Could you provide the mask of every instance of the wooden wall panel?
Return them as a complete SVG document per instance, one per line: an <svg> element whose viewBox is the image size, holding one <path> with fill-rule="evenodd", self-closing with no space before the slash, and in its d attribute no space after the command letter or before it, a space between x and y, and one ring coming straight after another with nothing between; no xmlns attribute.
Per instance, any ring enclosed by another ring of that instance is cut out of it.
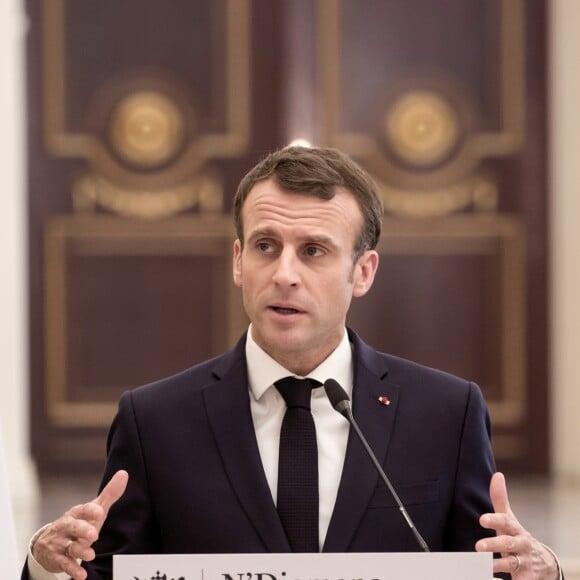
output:
<svg viewBox="0 0 580 580"><path fill-rule="evenodd" d="M300 137L348 151L373 174L380 186L387 213L380 247L382 267L370 296L355 301L349 322L378 348L473 379L481 385L493 416L495 450L502 468L541 472L548 468L546 256L545 0L275 0L124 0L26 0L29 17L28 66L31 379L33 452L41 470L101 468L106 430L120 393L220 352L232 343L246 324L239 295L230 282L231 201L240 176L263 154Z"/></svg>
<svg viewBox="0 0 580 580"><path fill-rule="evenodd" d="M512 216L485 217L476 220L464 215L423 222L395 219L385 219L385 231L378 247L381 264L376 282L368 297L356 302L350 314L350 323L380 349L474 380L479 384L485 394L496 434L495 451L497 459L503 462L521 459L528 442L520 427L527 414L528 384L524 343L525 335L524 240L520 222Z"/></svg>
<svg viewBox="0 0 580 580"><path fill-rule="evenodd" d="M169 3L158 0L116 2L110 1L30 0L26 3L31 25L28 44L31 331L32 447L40 470L101 469L105 436L119 397L124 390L180 370L228 348L247 323L231 282L232 225L227 213L241 173L265 152L282 145L278 92L276 29L280 11L274 2L240 0L213 0Z"/></svg>
<svg viewBox="0 0 580 580"><path fill-rule="evenodd" d="M221 217L178 217L154 223L130 222L112 216L51 216L46 228L45 377L45 414L54 435L42 440L50 461L42 460L40 465L48 468L65 449L72 432L79 431L78 440L85 438L85 445L65 456L70 464L98 462L102 459L102 438L113 417L120 394L129 387L147 383L187 368L195 360L204 360L230 347L247 325L240 297L232 283L230 254L233 238L230 219Z"/></svg>
<svg viewBox="0 0 580 580"><path fill-rule="evenodd" d="M387 2L344 0L320 0L318 4L318 76L322 140L351 153L365 165L379 182L388 216L380 249L383 266L370 299L356 304L351 317L352 325L371 335L384 349L475 380L480 384L491 410L496 456L503 468L543 471L547 468L547 398L545 165L545 75L542 49L545 45L544 2L470 0ZM534 173L533 182L525 168Z"/></svg>

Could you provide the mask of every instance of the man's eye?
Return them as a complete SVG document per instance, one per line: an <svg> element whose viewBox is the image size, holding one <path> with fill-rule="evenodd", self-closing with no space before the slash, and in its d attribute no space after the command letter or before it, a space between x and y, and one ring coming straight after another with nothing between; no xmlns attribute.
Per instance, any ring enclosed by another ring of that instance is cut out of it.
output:
<svg viewBox="0 0 580 580"><path fill-rule="evenodd" d="M323 255L324 253L322 249L316 246L307 246L305 250L306 254L310 257L315 257Z"/></svg>
<svg viewBox="0 0 580 580"><path fill-rule="evenodd" d="M271 251L272 247L270 243L266 242L260 242L256 244L258 251L265 253Z"/></svg>

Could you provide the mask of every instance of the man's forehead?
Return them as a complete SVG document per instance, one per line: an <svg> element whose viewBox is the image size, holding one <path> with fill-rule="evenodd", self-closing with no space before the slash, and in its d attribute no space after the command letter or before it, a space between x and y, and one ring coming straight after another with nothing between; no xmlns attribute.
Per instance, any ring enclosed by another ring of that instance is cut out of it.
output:
<svg viewBox="0 0 580 580"><path fill-rule="evenodd" d="M263 197L281 195L292 197L297 197L321 201L322 202L330 202L336 197L350 197L358 204L357 198L348 188L338 185L329 185L326 189L327 195L321 193L325 190L319 188L320 194L310 190L300 190L288 189L280 185L273 176L272 176L254 184L246 196L244 207L246 207L249 200L254 200L258 194Z"/></svg>
<svg viewBox="0 0 580 580"><path fill-rule="evenodd" d="M315 195L271 190L265 188L254 191L244 207L244 215L245 221L281 221L294 220L302 222L309 222L315 225L322 220L347 222L358 221L357 217L362 218L362 213L356 200L352 195L340 192L331 199L321 198Z"/></svg>

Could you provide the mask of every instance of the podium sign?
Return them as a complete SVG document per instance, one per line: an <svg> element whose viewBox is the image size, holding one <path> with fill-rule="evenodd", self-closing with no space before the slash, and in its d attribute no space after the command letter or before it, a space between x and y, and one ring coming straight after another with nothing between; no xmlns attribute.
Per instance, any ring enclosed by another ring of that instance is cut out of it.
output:
<svg viewBox="0 0 580 580"><path fill-rule="evenodd" d="M113 580L120 580L492 580L492 554L464 552L458 553L350 553L280 554L134 555L121 555L113 557Z"/></svg>

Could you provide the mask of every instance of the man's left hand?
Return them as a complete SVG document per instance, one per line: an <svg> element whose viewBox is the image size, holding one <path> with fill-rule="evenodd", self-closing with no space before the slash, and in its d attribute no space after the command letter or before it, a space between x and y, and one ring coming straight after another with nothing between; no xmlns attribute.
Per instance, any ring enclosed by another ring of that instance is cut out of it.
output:
<svg viewBox="0 0 580 580"><path fill-rule="evenodd" d="M504 475L498 472L493 475L490 485L490 495L495 513L483 514L480 519L480 523L484 528L496 530L496 537L486 538L477 542L475 547L477 552L493 552L501 554L501 558L494 559L493 569L494 573L502 572L511 574L513 579L526 580L557 580L559 576L558 567L554 557L550 551L533 537L519 522L510 508Z"/></svg>

